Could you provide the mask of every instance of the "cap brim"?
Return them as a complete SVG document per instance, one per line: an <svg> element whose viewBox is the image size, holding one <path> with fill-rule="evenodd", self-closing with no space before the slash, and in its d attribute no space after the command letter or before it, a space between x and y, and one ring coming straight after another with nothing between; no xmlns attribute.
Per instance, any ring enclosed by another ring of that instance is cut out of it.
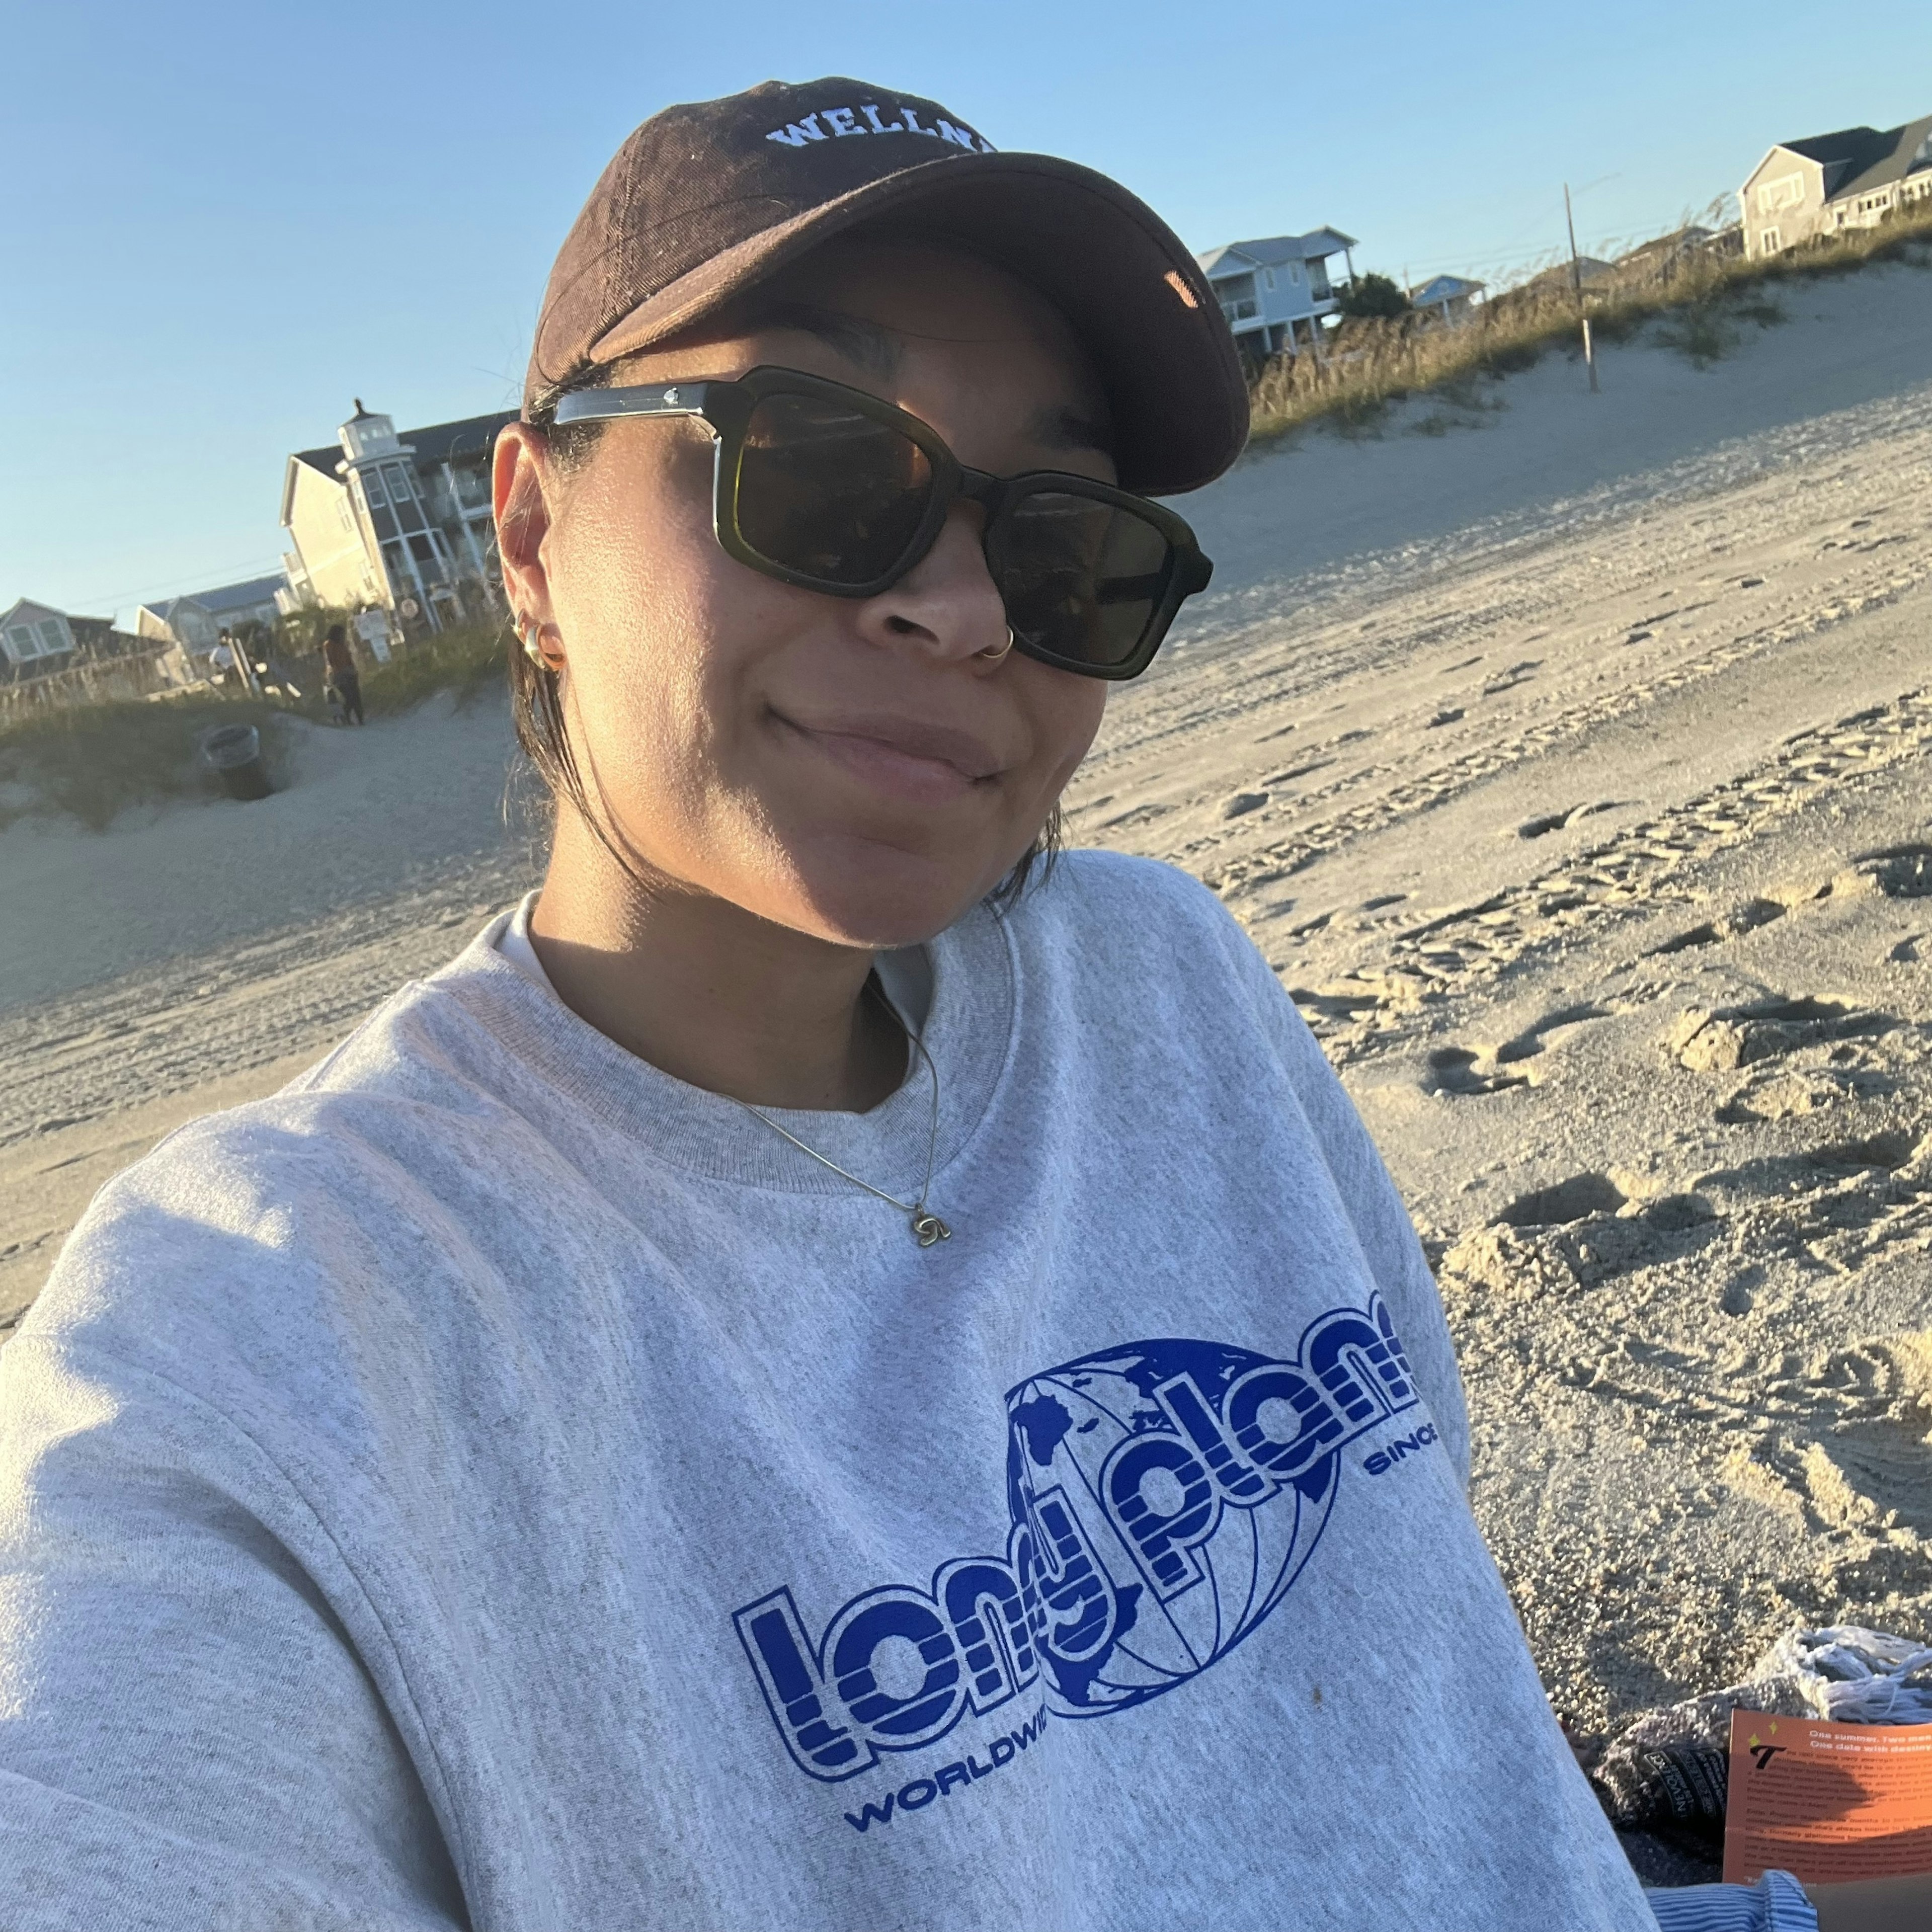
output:
<svg viewBox="0 0 1932 1932"><path fill-rule="evenodd" d="M826 238L874 224L958 241L1016 274L1055 304L1095 360L1113 413L1122 486L1151 495L1193 490L1224 472L1242 450L1250 425L1246 384L1230 332L1192 255L1147 206L1103 175L1054 157L990 152L935 160L886 176L749 237L665 286L605 331L591 346L591 361L604 364L682 333Z"/></svg>

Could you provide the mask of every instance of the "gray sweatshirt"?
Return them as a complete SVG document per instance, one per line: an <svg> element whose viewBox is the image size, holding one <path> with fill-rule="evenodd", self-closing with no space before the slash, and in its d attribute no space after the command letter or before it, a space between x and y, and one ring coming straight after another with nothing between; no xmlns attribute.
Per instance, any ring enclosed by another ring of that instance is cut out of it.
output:
<svg viewBox="0 0 1932 1932"><path fill-rule="evenodd" d="M596 1033L495 950L502 922L278 1096L185 1128L101 1193L0 1367L0 1918L8 1928L599 1932L617 1928L1046 1932L1352 1932L1399 1927L1652 1932L1652 1917L1560 1734L1466 1498L1466 1416L1443 1315L1416 1238L1358 1119L1264 963L1206 891L1157 866L1079 854L1005 915L979 908L933 943L928 1043L941 1092L932 1202L953 1238L922 1250L902 1214L818 1166L736 1104L674 1082ZM932 1090L920 1069L870 1114L774 1116L856 1174L910 1200L924 1172Z"/></svg>

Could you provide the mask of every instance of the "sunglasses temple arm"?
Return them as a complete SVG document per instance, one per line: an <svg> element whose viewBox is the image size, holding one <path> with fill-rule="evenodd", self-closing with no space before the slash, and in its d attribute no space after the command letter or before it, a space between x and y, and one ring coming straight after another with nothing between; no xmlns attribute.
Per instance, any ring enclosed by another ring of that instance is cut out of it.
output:
<svg viewBox="0 0 1932 1932"><path fill-rule="evenodd" d="M704 415L707 392L718 385L700 382L571 391L559 400L554 419L557 425L633 417L700 416Z"/></svg>

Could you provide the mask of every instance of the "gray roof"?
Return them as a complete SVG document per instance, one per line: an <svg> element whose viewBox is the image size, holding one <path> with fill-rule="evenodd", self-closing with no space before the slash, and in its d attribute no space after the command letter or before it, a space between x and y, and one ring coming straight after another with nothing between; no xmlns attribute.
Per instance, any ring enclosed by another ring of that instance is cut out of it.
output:
<svg viewBox="0 0 1932 1932"><path fill-rule="evenodd" d="M217 619L226 613L272 602L276 592L285 586L286 579L279 574L148 602L140 607L171 626L176 611L183 604L191 603Z"/></svg>
<svg viewBox="0 0 1932 1932"><path fill-rule="evenodd" d="M1326 226L1296 236L1282 236L1240 241L1198 254L1196 260L1210 280L1219 272L1226 274L1244 272L1254 266L1276 266L1312 259L1320 260L1355 245L1357 238Z"/></svg>
<svg viewBox="0 0 1932 1932"><path fill-rule="evenodd" d="M189 598L214 616L224 611L272 602L276 592L285 586L285 578L280 574L188 594Z"/></svg>
<svg viewBox="0 0 1932 1932"><path fill-rule="evenodd" d="M1932 116L1882 131L1863 125L1779 143L1781 148L1820 164L1823 174L1823 193L1827 201L1843 200L1880 188L1932 164Z"/></svg>
<svg viewBox="0 0 1932 1932"><path fill-rule="evenodd" d="M397 432L400 442L413 448L418 463L440 463L468 457L487 455L500 429L517 418L516 411L506 411ZM334 479L338 466L344 458L338 442L316 448L294 452L292 460L308 465Z"/></svg>
<svg viewBox="0 0 1932 1932"><path fill-rule="evenodd" d="M1932 166L1932 116L1928 116L1880 135L1875 151L1868 151L1861 168L1834 187L1828 178L1826 194L1832 199L1844 199L1868 193Z"/></svg>

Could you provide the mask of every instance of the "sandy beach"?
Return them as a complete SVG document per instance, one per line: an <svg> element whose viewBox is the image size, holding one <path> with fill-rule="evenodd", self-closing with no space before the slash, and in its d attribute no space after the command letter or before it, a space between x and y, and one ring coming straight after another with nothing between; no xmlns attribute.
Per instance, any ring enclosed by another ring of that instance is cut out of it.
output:
<svg viewBox="0 0 1932 1932"><path fill-rule="evenodd" d="M1476 1424L1475 1502L1556 1703L1586 1728L1732 1680L1796 1617L1932 1631L1932 272L1894 267L1788 289L1785 316L1706 369L1653 340L1606 350L1600 396L1567 356L1448 401L1413 400L1354 438L1315 430L1249 459L1187 505L1218 574L1154 674L1120 692L1067 802L1070 839L1169 860L1212 884L1281 974L1356 1098L1424 1234L1450 1312ZM540 856L494 696L298 740L288 788L262 803L184 805L102 834L22 820L0 835L0 1333L17 1323L93 1189L180 1120L272 1089L532 882Z"/></svg>

